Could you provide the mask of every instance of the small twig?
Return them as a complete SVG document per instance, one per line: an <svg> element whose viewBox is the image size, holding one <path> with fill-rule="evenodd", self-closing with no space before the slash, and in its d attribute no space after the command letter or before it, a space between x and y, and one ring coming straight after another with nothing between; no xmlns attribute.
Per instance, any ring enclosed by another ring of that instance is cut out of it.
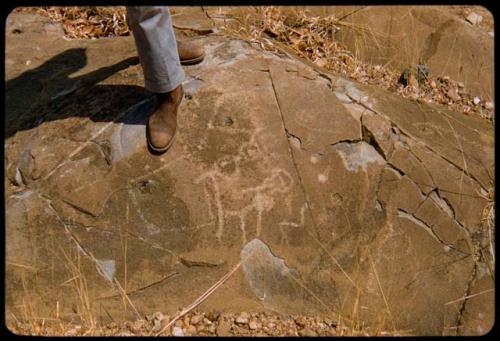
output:
<svg viewBox="0 0 500 341"><path fill-rule="evenodd" d="M159 332L154 335L158 336L170 327L173 323L193 309L200 304L207 298L219 287L229 279L232 275L241 265L245 261L254 253L251 253L248 257L241 261L230 271L226 274L218 281L213 285L198 298L191 304L185 308L175 317L163 328Z"/></svg>
<svg viewBox="0 0 500 341"><path fill-rule="evenodd" d="M211 263L200 261L191 261L179 256L178 258L180 262L184 265L188 267L216 267L224 264L224 262L220 263Z"/></svg>
<svg viewBox="0 0 500 341"><path fill-rule="evenodd" d="M179 314L168 323L163 329L158 332L155 336L159 336L161 334L166 330L177 320L186 314L200 304L228 279L241 265L243 261L240 261L232 270L225 275L190 305L182 310Z"/></svg>
<svg viewBox="0 0 500 341"><path fill-rule="evenodd" d="M36 271L38 270L32 266L25 265L11 262L7 261L6 260L6 264L9 265L15 266L27 269L28 270L37 272Z"/></svg>
<svg viewBox="0 0 500 341"><path fill-rule="evenodd" d="M155 285L160 283L168 279L177 275L179 274L176 272L174 272L164 276L158 280L141 287L135 289L130 291L126 292L126 295L130 295L144 290ZM97 298L96 300L113 298L116 297L120 296L120 294L115 294L111 295L103 296Z"/></svg>
<svg viewBox="0 0 500 341"><path fill-rule="evenodd" d="M445 303L445 305L448 305L462 301L467 299L470 298L481 295L482 294L494 291L494 289L490 289L471 295L466 296L456 300Z"/></svg>

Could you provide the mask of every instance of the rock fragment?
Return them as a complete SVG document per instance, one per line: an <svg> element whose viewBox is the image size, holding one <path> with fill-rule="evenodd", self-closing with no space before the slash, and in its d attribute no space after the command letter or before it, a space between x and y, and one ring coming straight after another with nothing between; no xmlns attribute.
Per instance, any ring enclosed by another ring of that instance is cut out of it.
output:
<svg viewBox="0 0 500 341"><path fill-rule="evenodd" d="M235 322L238 324L248 324L249 322L249 317L248 313L244 312L243 312L236 318Z"/></svg>
<svg viewBox="0 0 500 341"><path fill-rule="evenodd" d="M480 23L483 19L484 18L480 15L474 12L471 12L466 18L467 21L473 25L476 25Z"/></svg>
<svg viewBox="0 0 500 341"><path fill-rule="evenodd" d="M455 101L457 101L461 99L461 98L458 93L456 88L450 88L447 93L447 96L451 99Z"/></svg>
<svg viewBox="0 0 500 341"><path fill-rule="evenodd" d="M231 332L231 323L230 321L226 319L222 319L219 323L216 329L217 336L227 336L231 335L230 330Z"/></svg>
<svg viewBox="0 0 500 341"><path fill-rule="evenodd" d="M249 329L254 330L260 329L262 326L262 324L257 320L251 320L249 323Z"/></svg>
<svg viewBox="0 0 500 341"><path fill-rule="evenodd" d="M304 328L298 332L300 336L311 337L313 337L318 336L317 332L309 328Z"/></svg>
<svg viewBox="0 0 500 341"><path fill-rule="evenodd" d="M192 325L196 325L202 321L203 319L203 315L199 314L200 315L193 315L195 316L191 317L191 320L190 321Z"/></svg>
<svg viewBox="0 0 500 341"><path fill-rule="evenodd" d="M177 326L175 326L172 331L172 335L175 336L184 336L184 332L183 332L182 328L181 328Z"/></svg>

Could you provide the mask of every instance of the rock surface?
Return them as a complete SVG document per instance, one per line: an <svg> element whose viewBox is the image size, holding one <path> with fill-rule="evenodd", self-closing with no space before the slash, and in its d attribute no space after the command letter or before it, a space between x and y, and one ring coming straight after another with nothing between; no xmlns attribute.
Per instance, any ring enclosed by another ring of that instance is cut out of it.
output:
<svg viewBox="0 0 500 341"><path fill-rule="evenodd" d="M493 326L493 291L470 298L465 297L494 287L487 256L488 234L480 220L486 201L481 194L491 187L494 179L493 132L490 123L430 105L406 100L382 90L314 71L295 58L279 56L253 48L249 43L215 34L194 37L206 50L204 63L186 68L186 98L180 109L178 138L169 152L161 157L149 155L145 142L145 119L155 103L142 88L143 80L132 37L85 41L66 41L52 26L49 31L35 15L11 14L7 22L6 47L6 128L5 145L6 255L6 313L19 314L25 301L42 317L55 311L69 319L95 314L105 319L119 319L125 307L119 292L126 291L135 308L127 305L126 316L162 311L169 315L191 303L240 261L244 266L199 307L208 310L255 312L265 309L287 314L332 315L373 325L388 320L394 330L412 330L419 335L458 333L481 334ZM228 335L233 321L228 320L212 330L219 335ZM12 33L11 23L23 23L22 33ZM81 300L82 287L90 305Z"/></svg>

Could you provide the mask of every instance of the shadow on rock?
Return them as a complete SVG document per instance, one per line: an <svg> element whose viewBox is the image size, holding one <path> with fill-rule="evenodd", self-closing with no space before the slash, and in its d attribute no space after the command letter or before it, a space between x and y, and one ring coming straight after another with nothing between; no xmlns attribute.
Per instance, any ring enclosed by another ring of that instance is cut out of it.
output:
<svg viewBox="0 0 500 341"><path fill-rule="evenodd" d="M52 58L33 70L26 71L16 78L6 82L5 93L5 138L11 137L18 132L35 128L43 122L64 119L72 117L87 117L95 122L111 121L144 125L146 121L147 115L134 115L133 119L129 116L118 115L131 106L151 96L143 87L132 85L104 85L99 83L122 70L139 63L138 57L131 57L110 66L103 67L84 75L72 78L69 76L87 65L86 48L75 48L67 50Z"/></svg>

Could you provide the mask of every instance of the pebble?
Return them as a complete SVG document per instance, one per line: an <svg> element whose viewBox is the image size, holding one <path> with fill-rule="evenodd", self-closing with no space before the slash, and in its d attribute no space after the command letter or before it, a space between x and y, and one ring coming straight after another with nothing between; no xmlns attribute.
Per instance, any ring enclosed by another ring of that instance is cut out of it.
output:
<svg viewBox="0 0 500 341"><path fill-rule="evenodd" d="M195 326L193 325L189 325L186 329L187 334L191 335L195 335L197 334L197 330Z"/></svg>
<svg viewBox="0 0 500 341"><path fill-rule="evenodd" d="M307 322L305 317L301 316L299 316L295 318L295 322L298 326L303 327L305 327L306 323Z"/></svg>
<svg viewBox="0 0 500 341"><path fill-rule="evenodd" d="M308 328L305 328L299 331L299 333L300 336L312 337L313 336L318 336L318 334L314 331Z"/></svg>
<svg viewBox="0 0 500 341"><path fill-rule="evenodd" d="M476 96L477 97L474 97L473 101L475 105L478 105L480 102L480 98Z"/></svg>
<svg viewBox="0 0 500 341"><path fill-rule="evenodd" d="M138 320L134 322L129 326L130 331L134 333L134 334L138 334L141 330L144 324L144 321L142 320Z"/></svg>
<svg viewBox="0 0 500 341"><path fill-rule="evenodd" d="M431 81L430 85L431 87L431 88L435 89L436 87L437 86L435 81Z"/></svg>
<svg viewBox="0 0 500 341"><path fill-rule="evenodd" d="M447 93L447 96L451 99L455 101L457 101L461 99L457 92L458 91L454 88L450 88Z"/></svg>
<svg viewBox="0 0 500 341"><path fill-rule="evenodd" d="M225 319L222 319L219 323L216 330L217 336L229 336L230 334L231 326L231 322Z"/></svg>
<svg viewBox="0 0 500 341"><path fill-rule="evenodd" d="M332 326L334 325L334 321L332 319L328 318L324 318L323 322L328 326Z"/></svg>
<svg viewBox="0 0 500 341"><path fill-rule="evenodd" d="M176 326L175 326L172 331L172 335L175 336L184 336L184 332L183 331L180 327Z"/></svg>
<svg viewBox="0 0 500 341"><path fill-rule="evenodd" d="M207 329L208 331L208 332L212 333L212 334L216 332L216 328L215 324L210 324L212 325L209 325Z"/></svg>
<svg viewBox="0 0 500 341"><path fill-rule="evenodd" d="M489 101L485 103L485 108L489 110L492 110L494 107L493 103Z"/></svg>
<svg viewBox="0 0 500 341"><path fill-rule="evenodd" d="M316 65L320 67L325 67L327 64L327 60L324 58L320 58L322 59L319 59L316 61L315 62Z"/></svg>
<svg viewBox="0 0 500 341"><path fill-rule="evenodd" d="M161 321L166 318L165 317L161 312L160 312L155 312L152 316L152 318L157 320Z"/></svg>
<svg viewBox="0 0 500 341"><path fill-rule="evenodd" d="M457 85L459 88L464 88L464 83L462 82L458 82Z"/></svg>
<svg viewBox="0 0 500 341"><path fill-rule="evenodd" d="M266 326L271 329L275 328L276 326L276 324L272 322L268 322Z"/></svg>
<svg viewBox="0 0 500 341"><path fill-rule="evenodd" d="M161 330L162 327L161 322L160 320L156 319L154 319L153 322L153 331L157 331Z"/></svg>
<svg viewBox="0 0 500 341"><path fill-rule="evenodd" d="M203 320L203 316L201 315L193 315L195 316L191 317L191 321L190 319L191 324L195 325L199 323Z"/></svg>
<svg viewBox="0 0 500 341"><path fill-rule="evenodd" d="M248 324L249 320L249 316L248 313L244 312L243 312L236 318L235 322L239 324Z"/></svg>
<svg viewBox="0 0 500 341"><path fill-rule="evenodd" d="M206 315L207 319L208 319L213 322L214 321L216 321L220 316L220 312L216 310L210 312Z"/></svg>
<svg viewBox="0 0 500 341"><path fill-rule="evenodd" d="M261 323L255 320L251 320L249 324L249 328L252 330L260 329L262 327Z"/></svg>

